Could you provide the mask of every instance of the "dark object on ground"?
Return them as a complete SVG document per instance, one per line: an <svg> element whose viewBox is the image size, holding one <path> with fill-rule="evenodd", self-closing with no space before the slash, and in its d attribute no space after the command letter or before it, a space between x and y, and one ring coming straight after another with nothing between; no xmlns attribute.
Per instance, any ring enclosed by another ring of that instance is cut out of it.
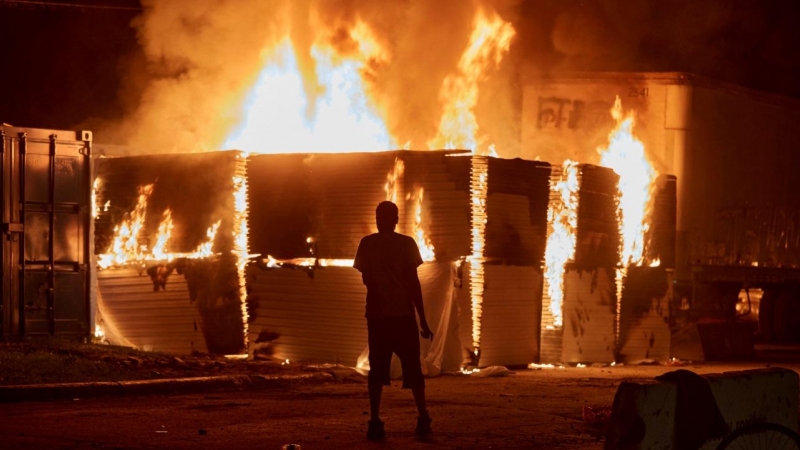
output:
<svg viewBox="0 0 800 450"><path fill-rule="evenodd" d="M367 439L371 441L381 441L385 439L385 435L384 422L379 420L370 420L368 423Z"/></svg>
<svg viewBox="0 0 800 450"><path fill-rule="evenodd" d="M583 421L590 425L599 425L603 426L609 424L612 410L612 406L596 406L584 405L582 411Z"/></svg>
<svg viewBox="0 0 800 450"><path fill-rule="evenodd" d="M658 381L676 383L677 387L676 399L675 440L675 447L688 450L698 448L707 440L723 436L729 433L730 429L722 416L710 386L705 378L693 372L683 369L679 369L656 377Z"/></svg>
<svg viewBox="0 0 800 450"><path fill-rule="evenodd" d="M431 424L432 420L429 416L424 417L418 417L416 426L415 433L418 437L426 437L432 434Z"/></svg>

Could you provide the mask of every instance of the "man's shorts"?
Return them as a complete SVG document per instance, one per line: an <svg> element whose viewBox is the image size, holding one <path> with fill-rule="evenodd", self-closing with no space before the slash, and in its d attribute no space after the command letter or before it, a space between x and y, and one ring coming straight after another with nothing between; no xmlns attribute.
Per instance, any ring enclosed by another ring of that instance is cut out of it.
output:
<svg viewBox="0 0 800 450"><path fill-rule="evenodd" d="M392 353L397 354L401 362L403 377L403 388L425 387L420 361L420 348L417 322L415 316L402 316L400 317L378 318L367 318L370 371L368 377L368 384L373 385L378 384L389 385Z"/></svg>

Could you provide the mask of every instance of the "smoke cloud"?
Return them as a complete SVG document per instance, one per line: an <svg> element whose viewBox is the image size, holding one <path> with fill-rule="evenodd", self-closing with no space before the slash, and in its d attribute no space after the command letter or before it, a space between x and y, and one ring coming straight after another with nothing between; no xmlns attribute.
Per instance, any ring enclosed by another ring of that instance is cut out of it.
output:
<svg viewBox="0 0 800 450"><path fill-rule="evenodd" d="M442 111L439 95L443 80L454 71L470 37L477 8L482 7L497 12L506 20L515 20L519 9L517 0L443 0L432 2L341 0L282 0L266 2L258 0L219 1L215 0L196 0L189 2L170 0L142 0L143 12L133 23L143 54L143 60L126 60L127 76L124 84L135 90L136 105L124 121L104 132L114 140L124 142L137 153L210 151L220 149L228 136L243 119L243 105L264 66L266 55L288 36L292 41L308 104L307 117L313 117L313 99L324 94L324 87L315 82L315 60L310 52L314 43L325 42L343 56L359 50L348 32L359 21L365 23L385 50L385 57L370 60L362 75L375 107L400 146L410 141L412 148L423 148L428 139L435 136ZM516 131L509 131L508 119L514 116L518 101L514 92L515 65L511 58L499 68L489 70L481 86L487 93L477 107L484 140L493 142L492 132L498 135L498 146L515 144Z"/></svg>
<svg viewBox="0 0 800 450"><path fill-rule="evenodd" d="M229 135L245 119L243 105L264 67L267 55L287 36L292 40L308 103L307 117L314 117L314 99L325 94L325 87L317 84L311 47L322 41L344 56L359 51L348 32L358 21L366 24L385 51L384 57L370 60L361 74L373 104L399 147L410 141L412 148L423 148L437 132L442 112L440 93L444 79L457 71L458 61L468 43L477 8L486 8L512 23L517 33L500 66L486 69L475 111L479 127L477 139L483 144L495 143L502 157L518 156L520 130L521 86L533 77L576 71L687 71L778 93L800 96L800 33L798 6L749 0L630 2L622 0L441 0L435 2L344 0L215 1L142 0L143 13L133 21L142 53L120 60L121 71L125 73L119 101L131 111L117 125L96 130L110 142L126 143L138 153L207 151L220 149Z"/></svg>
<svg viewBox="0 0 800 450"><path fill-rule="evenodd" d="M622 0L586 0L565 2L533 1L525 3L522 23L517 24L521 34L517 44L523 47L527 73L534 75L550 74L565 71L686 71L761 89L796 96L800 95L797 83L788 82L788 78L800 76L798 69L800 49L800 7L794 2L763 2L756 0L711 0L700 2L685 0L665 0L658 2L633 2Z"/></svg>

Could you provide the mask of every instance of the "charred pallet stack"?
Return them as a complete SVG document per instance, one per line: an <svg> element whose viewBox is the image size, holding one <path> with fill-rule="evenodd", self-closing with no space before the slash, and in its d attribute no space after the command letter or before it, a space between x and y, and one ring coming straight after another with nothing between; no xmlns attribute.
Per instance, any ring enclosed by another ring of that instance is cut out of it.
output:
<svg viewBox="0 0 800 450"><path fill-rule="evenodd" d="M480 319L480 366L500 365L523 366L535 360L539 351L539 329L542 294L542 267L547 225L547 211L551 166L546 163L513 159L488 158L486 178L486 219L482 301ZM467 270L467 276L475 272ZM463 318L474 318L472 314Z"/></svg>
<svg viewBox="0 0 800 450"><path fill-rule="evenodd" d="M610 169L589 165L578 165L578 170L576 242L573 260L566 265L563 281L563 298L561 306L563 326L557 326L553 315L549 309L549 297L543 302L542 343L540 362L566 362L570 363L587 362L614 362L616 313L616 271L620 239L616 209L616 203L618 176Z"/></svg>
<svg viewBox="0 0 800 450"><path fill-rule="evenodd" d="M250 210L249 219L251 234L250 244L251 252L282 259L315 257L329 259L352 258L361 236L374 232L374 211L377 203L386 199L384 186L394 166L395 154L288 154L284 155L252 155L248 162L249 200Z"/></svg>
<svg viewBox="0 0 800 450"><path fill-rule="evenodd" d="M616 269L619 259L620 238L617 211L617 187L619 178L611 169L589 165L581 165L579 175L578 209L574 263L567 266L564 282L564 320L562 362L614 362L616 304Z"/></svg>
<svg viewBox="0 0 800 450"><path fill-rule="evenodd" d="M672 295L672 270L675 258L675 176L661 176L656 183L650 216L650 228L646 237L645 264L660 262L659 267L619 267L619 251L620 237L616 208L617 176L609 169L582 164L579 168L579 177L575 257L566 265L563 282L563 327L546 326L554 319L547 307L549 298L543 302L543 317L541 362L587 363L608 362L629 362L650 359L663 360L669 358L669 300Z"/></svg>
<svg viewBox="0 0 800 450"><path fill-rule="evenodd" d="M131 214L145 195L141 228L134 228L138 246L152 250L166 211L170 210L173 227L165 252L175 254L191 252L208 239L208 230L219 223L211 248L214 255L203 259L165 257L161 259L131 257L127 261L99 270L97 276L99 321L104 330L133 346L158 351L181 353L200 351L223 354L240 353L244 348L243 322L236 259L233 254L235 222L234 177L242 177L244 161L237 152L215 152L204 154L178 155L159 155L100 159L97 163L95 252L99 255L111 253L118 224L132 219ZM141 189L151 185L147 194Z"/></svg>
<svg viewBox="0 0 800 450"><path fill-rule="evenodd" d="M248 165L250 204L251 251L283 260L297 258L352 259L361 237L376 231L374 213L378 202L393 199L400 209L401 221L397 232L414 235L413 224L415 209L422 189L421 218L423 230L430 239L438 259L448 260L464 256L469 252L469 158L448 156L457 152L383 152L350 154L299 154L251 156Z"/></svg>
<svg viewBox="0 0 800 450"><path fill-rule="evenodd" d="M672 270L661 267L629 267L623 280L619 312L619 329L617 339L616 361L629 363L647 360L668 360L670 356L670 344L671 334L669 326L669 303L672 296Z"/></svg>
<svg viewBox="0 0 800 450"><path fill-rule="evenodd" d="M361 336L343 334L338 345L329 340L330 348L319 354L299 330L285 326L289 321L273 319L291 313L288 309L325 302L330 291L311 288L328 277L322 273L341 270L331 266L352 260L360 238L375 231L374 208L381 201L393 198L400 208L399 232L417 237L420 247L431 247L436 260L424 264L419 270L431 327L447 324L436 336L450 337L434 344L430 357L451 365L454 360L473 357L475 336L482 343L480 364L526 365L538 354L538 332L541 295L541 265L544 250L550 165L539 162L482 158L488 179L482 203L486 220L481 236L484 241L480 284L471 275L474 262L462 262L473 254L475 184L471 170L477 158L463 152L421 152L405 151L370 154L330 155L263 155L251 157L247 171L250 185L250 251L284 262L277 267L264 263L247 268L252 323L250 334L252 342L272 340L271 351L275 357L296 358L318 362L351 361ZM339 327L364 330L362 287L356 283L340 290L362 308L347 309L347 317L337 316L335 325L322 313L313 319L318 329ZM260 281L266 278L291 279L279 292ZM280 300L302 291L305 298L294 302ZM358 277L358 272L347 268L342 277ZM483 311L475 313L476 298ZM428 370L441 370L441 365L433 364ZM347 353L333 350L347 347Z"/></svg>
<svg viewBox="0 0 800 450"><path fill-rule="evenodd" d="M649 231L645 237L645 264L659 264L654 267L631 267L627 269L622 284L618 321L617 352L617 361L630 362L653 359L658 360L667 360L670 356L670 342L671 334L669 326L676 238L676 177L669 175L662 175L657 179L653 194L652 211Z"/></svg>
<svg viewBox="0 0 800 450"><path fill-rule="evenodd" d="M352 259L360 238L375 231L374 212L377 203L386 199L385 185L395 166L395 154L285 154L285 155L252 155L248 161L250 252L282 260L305 259L312 262L268 266L263 263L248 265L246 280L248 295L250 352L283 360L354 365L366 344L366 328L363 323L365 290L358 272L349 267L327 267L317 263L317 259Z"/></svg>

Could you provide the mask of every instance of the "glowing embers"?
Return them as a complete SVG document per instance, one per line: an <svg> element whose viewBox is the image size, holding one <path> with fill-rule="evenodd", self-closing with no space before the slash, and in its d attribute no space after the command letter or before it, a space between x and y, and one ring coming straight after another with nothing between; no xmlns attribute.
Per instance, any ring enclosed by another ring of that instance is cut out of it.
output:
<svg viewBox="0 0 800 450"><path fill-rule="evenodd" d="M261 261L267 268L292 267L304 267L308 268L315 267L353 267L354 259L341 259L295 258L283 260L279 260L269 255Z"/></svg>
<svg viewBox="0 0 800 450"><path fill-rule="evenodd" d="M609 134L609 143L607 148L598 148L601 158L601 165L612 169L620 177L618 187L619 195L618 212L620 219L621 248L620 263L622 267L645 265L650 265L653 261L644 261L645 235L649 227L649 216L652 206L651 198L654 190L657 173L647 158L643 143L633 136L634 117L633 110L624 116L620 99L618 95L611 113L618 126Z"/></svg>
<svg viewBox="0 0 800 450"><path fill-rule="evenodd" d="M552 317L552 323L543 323L544 327L560 327L563 323L562 310L565 266L567 262L573 259L575 254L578 213L578 165L574 161L566 160L559 174L554 173L551 182L551 200L548 209L548 234L545 251L545 285L549 302L548 309Z"/></svg>
<svg viewBox="0 0 800 450"><path fill-rule="evenodd" d="M437 136L428 142L429 148L460 148L469 149L478 154L488 154L478 148L481 143L478 134L478 124L474 111L479 95L479 84L487 75L488 69L498 67L509 47L515 31L511 24L502 20L494 11L487 12L482 8L478 8L468 46L460 58L456 72L446 77L439 92L439 98L444 110L441 117Z"/></svg>
<svg viewBox="0 0 800 450"><path fill-rule="evenodd" d="M474 156L471 159L471 183L470 187L471 223L471 254L468 258L470 270L470 289L472 312L472 330L473 350L475 357L479 360L481 339L481 324L485 274L484 265L485 234L487 221L486 206L488 187L488 157Z"/></svg>

